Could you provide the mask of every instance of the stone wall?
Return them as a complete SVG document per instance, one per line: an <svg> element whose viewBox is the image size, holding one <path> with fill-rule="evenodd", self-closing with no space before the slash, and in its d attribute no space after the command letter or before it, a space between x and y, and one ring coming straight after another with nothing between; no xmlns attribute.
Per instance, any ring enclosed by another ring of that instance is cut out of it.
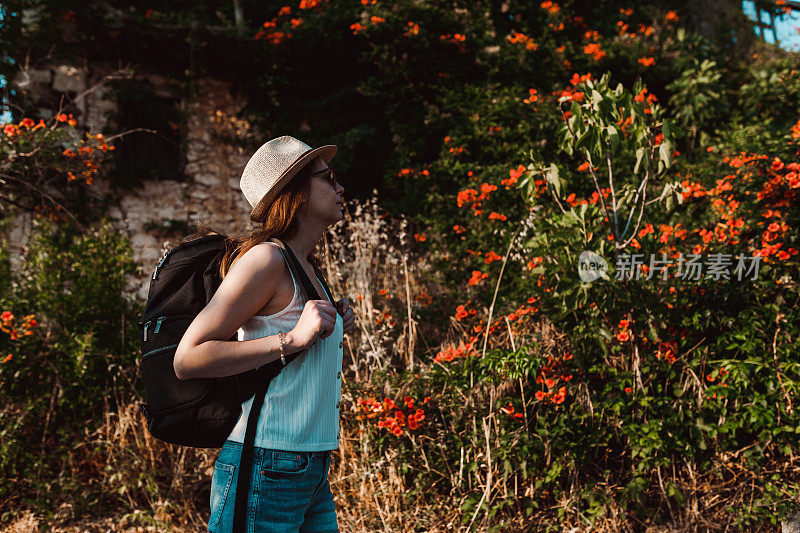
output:
<svg viewBox="0 0 800 533"><path fill-rule="evenodd" d="M156 92L181 99L182 107L188 111L185 181L161 180L144 182L140 190L115 194L117 203L109 213L118 228L127 232L131 238L135 260L140 266L139 273L129 279L128 291L146 299L152 269L165 250L175 245L188 228L192 232L199 220L229 234L247 231L251 224L248 218L250 207L239 188L239 177L250 155L238 142L253 134L248 123L236 117L243 104L242 100L232 93L228 83L212 79L198 80L200 98L196 101L186 101L164 77L154 74L140 74L135 77ZM23 90L45 120L54 116L54 102L65 93L74 98L86 91L89 85L81 69L71 65L53 65L30 70L17 76L13 81L16 88ZM106 124L115 105L103 86L77 99L79 127L99 132ZM12 255L12 269L16 266L27 242L31 227L30 215L22 214L16 217L11 231ZM108 191L108 184L99 179L94 184L99 193Z"/></svg>
<svg viewBox="0 0 800 533"><path fill-rule="evenodd" d="M132 288L139 296L146 298L150 275L156 263L166 249L173 246L182 236L181 230L174 230L173 221L187 223L193 228L197 222L201 221L229 234L248 230L250 226L248 216L251 209L239 188L239 180L242 171L250 156L243 148L223 139L243 138L249 130L248 124L235 116L242 104L231 95L228 84L213 80L200 80L200 101L187 104L189 115L185 174L191 178L188 182L169 181L146 182L141 190L121 196L116 207L109 213L131 237L135 259L144 271L136 280L131 280Z"/></svg>

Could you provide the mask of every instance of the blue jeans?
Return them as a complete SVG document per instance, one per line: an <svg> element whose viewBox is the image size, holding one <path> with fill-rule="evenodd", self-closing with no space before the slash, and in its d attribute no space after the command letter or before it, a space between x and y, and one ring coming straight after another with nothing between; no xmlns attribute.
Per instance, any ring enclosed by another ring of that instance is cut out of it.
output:
<svg viewBox="0 0 800 533"><path fill-rule="evenodd" d="M307 533L338 532L337 520L333 498L327 475L331 460L331 451L309 452L296 452L255 447L246 518L246 531L254 533L268 532L273 533ZM228 440L222 448L216 461L213 475L210 499L211 513L208 526L208 532L230 532L232 528L233 514L242 444Z"/></svg>

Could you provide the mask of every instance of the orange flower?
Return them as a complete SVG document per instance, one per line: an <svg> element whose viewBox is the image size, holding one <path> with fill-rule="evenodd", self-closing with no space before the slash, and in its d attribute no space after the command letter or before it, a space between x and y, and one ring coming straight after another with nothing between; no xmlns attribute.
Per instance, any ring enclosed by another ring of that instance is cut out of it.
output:
<svg viewBox="0 0 800 533"><path fill-rule="evenodd" d="M638 59L638 62L644 66L647 67L654 65L655 61L653 57L642 57Z"/></svg>
<svg viewBox="0 0 800 533"><path fill-rule="evenodd" d="M514 413L514 409L513 405L510 403L505 407L501 407L500 410L506 414L510 415Z"/></svg>
<svg viewBox="0 0 800 533"><path fill-rule="evenodd" d="M566 389L565 387L561 387L555 395L554 394L553 401L554 403L559 404L563 403L565 399L566 393L565 394Z"/></svg>
<svg viewBox="0 0 800 533"><path fill-rule="evenodd" d="M549 13L553 14L559 12L561 8L558 4L549 0L544 0L540 5L542 9L546 9Z"/></svg>
<svg viewBox="0 0 800 533"><path fill-rule="evenodd" d="M488 275L487 273L482 273L478 271L473 271L471 276L467 283L470 285L477 285L480 281L480 280L485 278L489 276Z"/></svg>
<svg viewBox="0 0 800 533"><path fill-rule="evenodd" d="M0 315L0 319L4 322L9 322L14 319L14 315L9 311L5 311Z"/></svg>
<svg viewBox="0 0 800 533"><path fill-rule="evenodd" d="M622 342L629 340L630 336L628 331L623 331L617 334L617 339Z"/></svg>
<svg viewBox="0 0 800 533"><path fill-rule="evenodd" d="M529 97L523 100L524 103L533 103L537 101L538 101L539 97L538 96L538 91L535 89L531 88L530 90L529 88Z"/></svg>
<svg viewBox="0 0 800 533"><path fill-rule="evenodd" d="M494 261L502 259L502 256L497 255L494 251L491 251L486 253L484 261L487 265Z"/></svg>
<svg viewBox="0 0 800 533"><path fill-rule="evenodd" d="M527 267L531 270L543 262L543 258L541 257L533 257L532 260L527 263Z"/></svg>
<svg viewBox="0 0 800 533"><path fill-rule="evenodd" d="M419 34L419 25L415 23L408 21L410 22L407 22L408 29L405 31L403 35L409 37L412 35L416 35ZM362 2L364 1L366 0L362 0Z"/></svg>
<svg viewBox="0 0 800 533"><path fill-rule="evenodd" d="M606 56L606 52L602 50L599 44L595 43L588 43L584 48L584 52L588 55L592 55L595 61L597 61L601 59Z"/></svg>

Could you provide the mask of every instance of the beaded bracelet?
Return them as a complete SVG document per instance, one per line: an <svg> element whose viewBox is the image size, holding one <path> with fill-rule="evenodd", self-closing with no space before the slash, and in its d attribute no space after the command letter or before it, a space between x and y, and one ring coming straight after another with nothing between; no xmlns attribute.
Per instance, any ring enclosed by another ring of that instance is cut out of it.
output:
<svg viewBox="0 0 800 533"><path fill-rule="evenodd" d="M284 335L285 335L283 331L279 331L280 347L281 354L280 355L281 360L283 365L285 366L286 364L284 349Z"/></svg>

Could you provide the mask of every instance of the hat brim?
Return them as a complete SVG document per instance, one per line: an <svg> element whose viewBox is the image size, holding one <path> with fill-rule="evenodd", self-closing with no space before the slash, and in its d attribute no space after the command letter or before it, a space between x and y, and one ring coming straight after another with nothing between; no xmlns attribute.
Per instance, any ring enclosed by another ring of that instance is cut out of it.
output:
<svg viewBox="0 0 800 533"><path fill-rule="evenodd" d="M328 164L334 157L338 149L336 145L324 145L308 151L300 157L282 173L275 185L263 196L252 210L249 219L254 222L263 222L267 209L283 188L297 173L303 166L311 160L319 156Z"/></svg>

